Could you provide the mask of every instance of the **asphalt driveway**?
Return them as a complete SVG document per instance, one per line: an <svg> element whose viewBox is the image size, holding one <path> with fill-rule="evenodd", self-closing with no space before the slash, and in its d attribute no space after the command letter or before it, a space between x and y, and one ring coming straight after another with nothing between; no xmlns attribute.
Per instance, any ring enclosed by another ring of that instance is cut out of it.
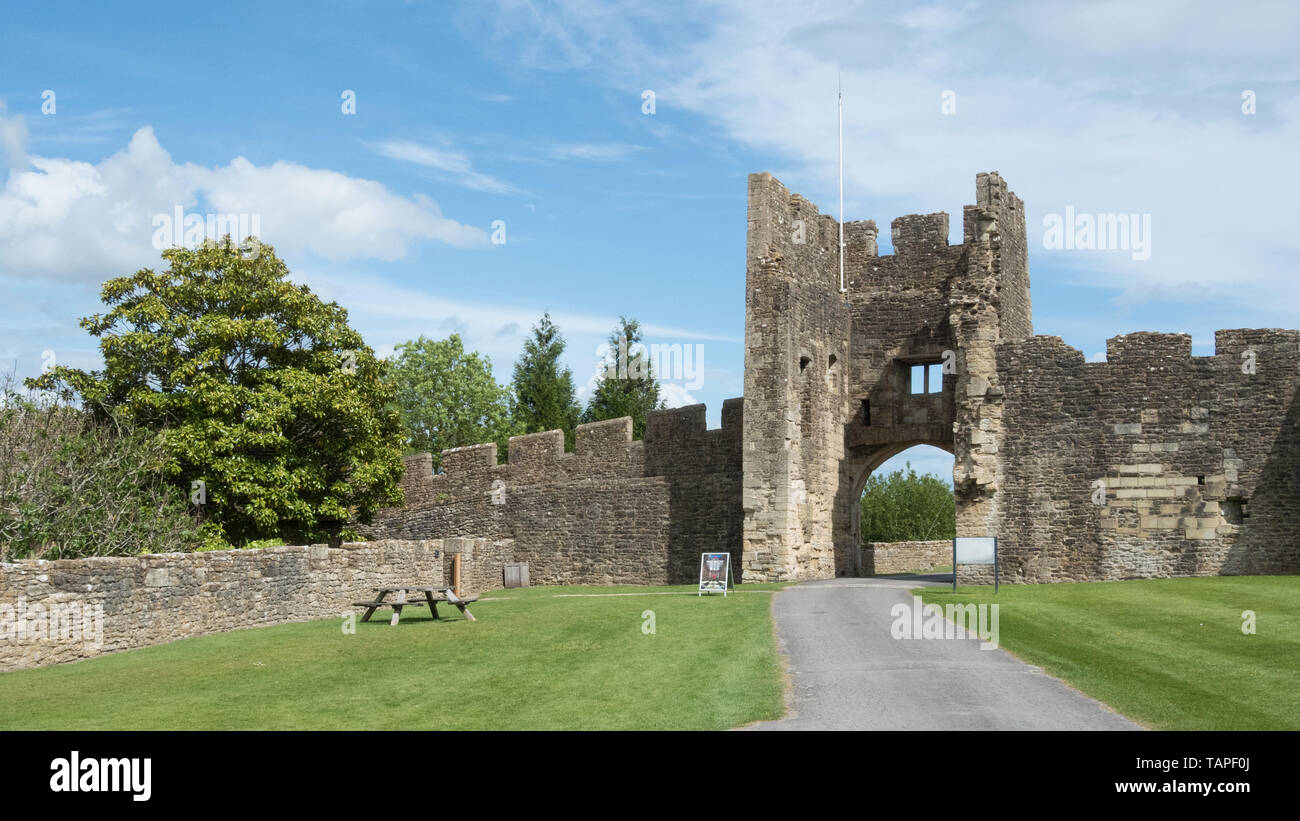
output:
<svg viewBox="0 0 1300 821"><path fill-rule="evenodd" d="M1029 664L1019 661L1000 649L982 651L978 639L896 640L891 635L891 608L898 603L912 606L911 587L945 584L939 577L837 579L799 584L777 594L773 606L778 633L793 683L792 714L785 719L753 725L746 729L785 730L1134 730L1140 727Z"/></svg>

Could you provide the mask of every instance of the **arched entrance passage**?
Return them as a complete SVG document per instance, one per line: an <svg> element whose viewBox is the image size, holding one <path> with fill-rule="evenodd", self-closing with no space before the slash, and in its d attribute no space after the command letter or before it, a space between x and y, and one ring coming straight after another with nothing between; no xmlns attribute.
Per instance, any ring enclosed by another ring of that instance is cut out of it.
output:
<svg viewBox="0 0 1300 821"><path fill-rule="evenodd" d="M937 436L884 443L865 443L848 449L841 468L840 485L834 508L836 571L837 576L863 576L861 541L861 497L868 477L891 458L919 445L928 445L954 455L953 441L949 438Z"/></svg>

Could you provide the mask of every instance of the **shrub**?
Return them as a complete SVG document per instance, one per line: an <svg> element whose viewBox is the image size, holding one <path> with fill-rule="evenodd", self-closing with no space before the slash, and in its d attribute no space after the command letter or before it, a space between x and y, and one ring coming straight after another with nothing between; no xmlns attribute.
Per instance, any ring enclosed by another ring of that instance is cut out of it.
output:
<svg viewBox="0 0 1300 821"><path fill-rule="evenodd" d="M56 559L192 551L204 543L199 527L187 513L187 497L160 474L165 453L158 436L115 419L97 420L85 411L36 394L20 395L7 378L0 387L0 562L28 558Z"/></svg>
<svg viewBox="0 0 1300 821"><path fill-rule="evenodd" d="M919 541L950 539L955 536L955 501L952 489L938 478L928 475L918 475L908 462L905 473L903 468L883 477L874 475L868 478L861 500L861 535L863 543L874 542Z"/></svg>

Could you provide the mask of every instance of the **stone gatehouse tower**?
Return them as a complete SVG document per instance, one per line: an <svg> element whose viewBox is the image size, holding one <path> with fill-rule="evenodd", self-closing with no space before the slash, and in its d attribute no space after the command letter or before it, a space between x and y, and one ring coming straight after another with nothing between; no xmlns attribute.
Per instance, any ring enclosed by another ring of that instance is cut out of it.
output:
<svg viewBox="0 0 1300 821"><path fill-rule="evenodd" d="M879 256L875 221L845 223L845 292L840 293L837 222L766 173L750 176L747 254L744 461L744 565L746 578L809 578L860 574L859 499L867 476L886 459L916 444L930 444L956 454L954 477L961 535L983 535L990 530L996 502L996 454L1002 422L1002 395L995 360L995 345L1032 336L1024 208L995 172L976 177L976 204L963 209L963 244L948 245L949 215L942 213L899 217L890 226L894 255ZM919 366L926 392L912 393L912 371Z"/></svg>
<svg viewBox="0 0 1300 821"><path fill-rule="evenodd" d="M879 256L874 221L845 223L846 289L840 290L837 222L766 173L749 177L743 475L743 562L745 579L802 579L861 574L858 500L867 476L886 459L915 444L930 444L953 452L958 535L998 536L1004 578L1015 581L1064 581L1186 575L1300 572L1300 368L1300 331L1271 329L1218 331L1214 356L1194 357L1186 334L1135 333L1110 339L1107 362L1091 363L1057 337L1033 336L1024 206L996 172L976 176L976 203L963 208L963 244L949 246L947 213L899 217L891 225L893 256ZM932 378L914 393L912 371L919 366L943 379Z"/></svg>
<svg viewBox="0 0 1300 821"><path fill-rule="evenodd" d="M706 430L703 404L650 413L644 440L633 440L630 418L578 426L575 452L567 453L559 430L511 438L508 463L498 464L496 445L467 446L443 453L444 473L434 476L428 454L407 457L404 507L385 511L363 531L373 538L486 538L506 561L529 561L533 580L545 583L685 583L694 580L703 551L728 551L745 581L814 579L863 573L858 500L867 478L884 460L916 444L930 444L953 452L958 535L998 536L1003 581L1038 582L1300 571L1300 331L1272 329L1220 330L1212 356L1193 356L1187 334L1135 333L1108 339L1107 362L1090 362L1058 337L1033 335L1024 206L997 173L977 174L975 203L962 210L963 243L949 246L947 213L902 216L891 223L893 255L879 255L874 221L845 223L845 289L840 289L837 222L766 173L749 176L744 398L725 401L720 429ZM979 581L981 568L969 568L961 579Z"/></svg>

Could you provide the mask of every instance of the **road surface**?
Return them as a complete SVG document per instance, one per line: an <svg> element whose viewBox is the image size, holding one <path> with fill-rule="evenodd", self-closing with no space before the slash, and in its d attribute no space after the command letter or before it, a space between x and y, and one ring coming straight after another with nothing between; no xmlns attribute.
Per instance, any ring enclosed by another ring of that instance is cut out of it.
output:
<svg viewBox="0 0 1300 821"><path fill-rule="evenodd" d="M1142 728L1029 664L1019 661L1000 649L981 650L979 640L895 640L891 635L891 607L900 603L912 607L911 587L949 585L951 576L851 578L802 583L777 593L773 606L778 633L793 685L792 710L786 719L752 725L749 730L1133 730Z"/></svg>

